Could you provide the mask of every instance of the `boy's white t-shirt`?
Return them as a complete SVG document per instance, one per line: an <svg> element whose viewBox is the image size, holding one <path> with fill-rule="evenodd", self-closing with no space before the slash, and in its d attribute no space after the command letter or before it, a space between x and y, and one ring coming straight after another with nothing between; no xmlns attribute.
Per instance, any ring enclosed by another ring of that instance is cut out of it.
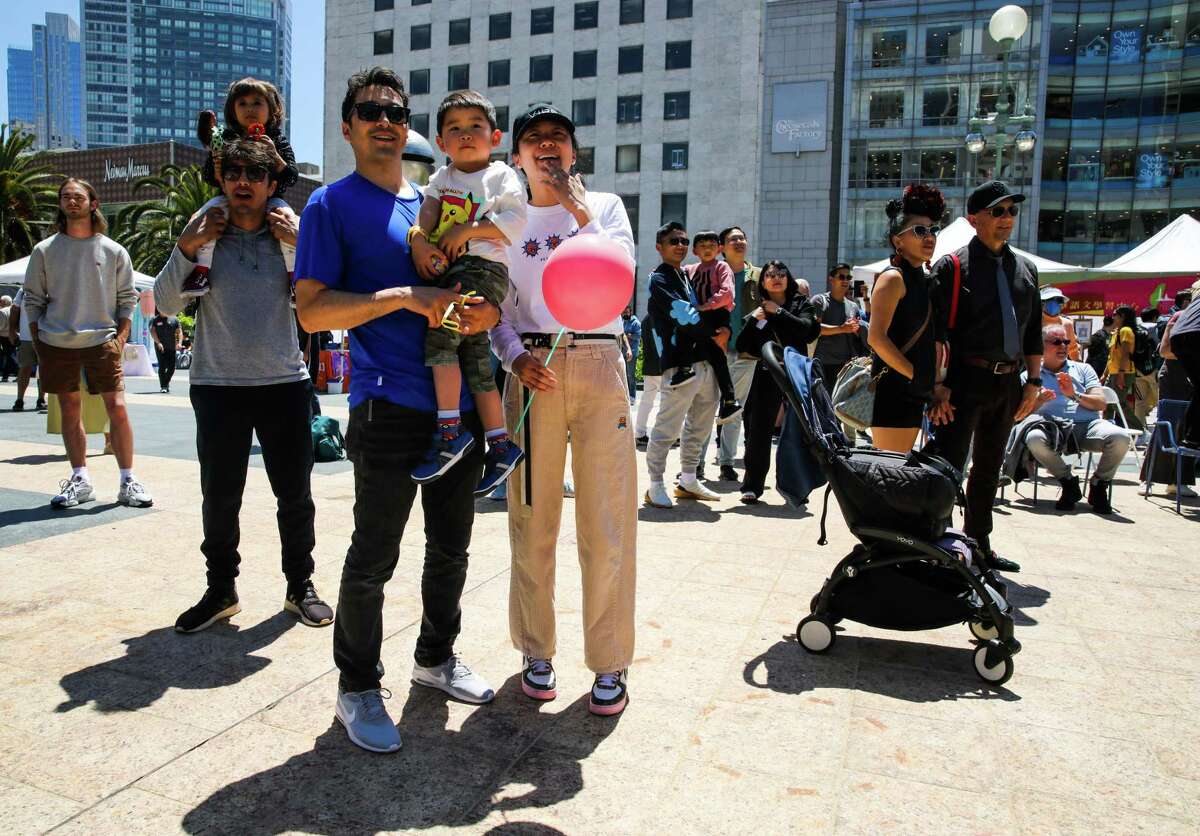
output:
<svg viewBox="0 0 1200 836"><path fill-rule="evenodd" d="M501 322L490 332L493 349L506 369L511 371L511 362L526 351L519 336L524 333L556 333L562 326L548 309L542 290L543 269L550 255L561 243L577 234L597 234L613 240L626 252L633 270L635 248L631 226L623 203L617 194L587 191L584 199L593 220L581 229L571 213L560 205L546 207L528 206L525 230L508 248L510 285L508 295L501 306ZM624 334L622 322L619 314L609 324L592 330L592 333Z"/></svg>
<svg viewBox="0 0 1200 836"><path fill-rule="evenodd" d="M463 172L451 165L445 165L435 172L423 190L425 196L440 199L441 209L437 226L429 237L430 243L436 243L451 225L488 219L504 234L510 243L518 241L526 222L526 192L514 170L501 161L493 161L486 167L474 173ZM475 238L468 243L467 254L508 265L509 261L506 241Z"/></svg>

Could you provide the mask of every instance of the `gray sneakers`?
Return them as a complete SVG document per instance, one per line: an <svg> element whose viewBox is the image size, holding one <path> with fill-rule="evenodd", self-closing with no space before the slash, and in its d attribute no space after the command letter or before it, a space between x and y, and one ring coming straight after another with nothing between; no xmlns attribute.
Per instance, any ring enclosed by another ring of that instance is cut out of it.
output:
<svg viewBox="0 0 1200 836"><path fill-rule="evenodd" d="M149 507L153 505L153 500L148 488L131 476L121 484L117 498L118 504L134 507Z"/></svg>
<svg viewBox="0 0 1200 836"><path fill-rule="evenodd" d="M81 476L73 475L68 480L60 481L60 493L51 499L51 506L57 509L74 507L84 502L88 502L94 500L94 491L92 485Z"/></svg>
<svg viewBox="0 0 1200 836"><path fill-rule="evenodd" d="M349 738L355 745L372 752L387 753L398 751L402 744L400 733L384 707L383 700L391 697L391 693L383 688L347 693L339 691L335 707L335 716L345 728Z"/></svg>
<svg viewBox="0 0 1200 836"><path fill-rule="evenodd" d="M425 667L415 664L412 675L412 683L438 689L461 701L474 704L490 703L494 697L494 691L483 678L473 672L461 661L457 655L453 655L443 664L431 667Z"/></svg>

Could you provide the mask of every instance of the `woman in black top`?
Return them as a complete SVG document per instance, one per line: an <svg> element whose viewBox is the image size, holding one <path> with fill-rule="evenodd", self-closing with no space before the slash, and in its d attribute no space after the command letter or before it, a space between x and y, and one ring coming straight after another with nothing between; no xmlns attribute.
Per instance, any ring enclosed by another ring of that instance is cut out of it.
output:
<svg viewBox="0 0 1200 836"><path fill-rule="evenodd" d="M736 345L738 352L761 358L762 346L769 341L806 352L808 343L817 338L820 327L814 308L799 292L798 285L786 265L779 260L771 260L762 267L759 278L759 296L761 305L745 317ZM783 394L763 363L759 362L756 366L743 418L746 427L745 464L741 501L747 504L756 503L764 490L766 477L769 469L774 425L783 399Z"/></svg>
<svg viewBox="0 0 1200 836"><path fill-rule="evenodd" d="M905 189L903 196L888 203L889 230L888 241L894 252L890 267L878 276L872 293L873 307L868 344L875 354L872 369L876 387L871 432L875 448L906 453L911 451L918 435L925 409L931 399L936 371L936 355L929 282L926 266L932 257L945 208L945 202L939 190L931 186L912 185Z"/></svg>

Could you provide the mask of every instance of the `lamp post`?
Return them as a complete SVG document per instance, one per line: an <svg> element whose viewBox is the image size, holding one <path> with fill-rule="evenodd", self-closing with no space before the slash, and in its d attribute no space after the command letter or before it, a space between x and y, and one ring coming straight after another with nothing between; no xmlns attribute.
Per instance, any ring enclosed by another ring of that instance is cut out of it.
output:
<svg viewBox="0 0 1200 836"><path fill-rule="evenodd" d="M971 117L968 122L968 132L965 138L965 146L970 154L980 154L986 147L988 130L994 132L996 155L995 177L999 177L1002 167L1003 150L1009 138L1006 129L1010 122L1015 123L1019 129L1014 138L1014 144L1018 152L1027 153L1033 150L1037 137L1033 127L1037 121L1027 97L1021 114L1011 114L1012 105L1008 98L1008 86L1010 53L1014 44L1022 37L1028 27L1028 15L1020 6L1008 5L997 10L991 17L988 28L989 35L1000 44L1002 59L1002 72L1000 89L995 112L982 116Z"/></svg>

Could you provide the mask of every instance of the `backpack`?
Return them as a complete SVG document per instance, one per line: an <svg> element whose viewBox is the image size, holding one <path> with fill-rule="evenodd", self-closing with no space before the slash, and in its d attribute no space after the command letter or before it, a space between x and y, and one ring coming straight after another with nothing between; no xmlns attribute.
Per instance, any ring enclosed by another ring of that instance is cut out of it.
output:
<svg viewBox="0 0 1200 836"><path fill-rule="evenodd" d="M343 436L341 432L339 423L336 419L326 416L317 416L312 419L311 430L314 458L316 462L330 462L344 460L346 456Z"/></svg>
<svg viewBox="0 0 1200 836"><path fill-rule="evenodd" d="M1161 358L1158 353L1156 341L1151 333L1147 329L1135 324L1134 328L1135 336L1135 342L1132 354L1132 360L1136 370L1139 374L1148 375L1154 374L1157 369L1161 364Z"/></svg>

